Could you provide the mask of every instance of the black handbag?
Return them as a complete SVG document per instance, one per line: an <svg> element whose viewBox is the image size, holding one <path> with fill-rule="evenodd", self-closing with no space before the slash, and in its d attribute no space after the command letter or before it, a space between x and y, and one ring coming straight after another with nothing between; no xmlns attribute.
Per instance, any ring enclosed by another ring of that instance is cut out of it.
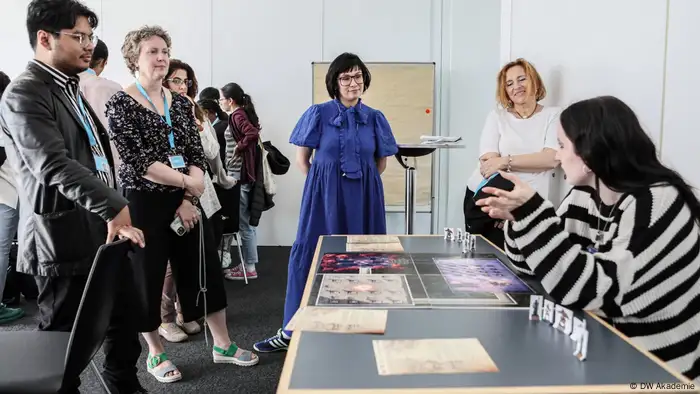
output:
<svg viewBox="0 0 700 394"><path fill-rule="evenodd" d="M492 196L482 190L485 187L492 187L508 191L513 191L514 185L512 182L502 177L500 173L496 173L482 182L472 196L466 195L464 202L465 230L474 234L482 234L488 229L493 228L496 219L491 218L489 215L481 210L482 207L476 205L476 201Z"/></svg>
<svg viewBox="0 0 700 394"><path fill-rule="evenodd" d="M290 165L289 159L285 156L269 141L262 142L264 148L267 152L267 159L270 167L270 171L275 175L283 175L287 173L289 169Z"/></svg>

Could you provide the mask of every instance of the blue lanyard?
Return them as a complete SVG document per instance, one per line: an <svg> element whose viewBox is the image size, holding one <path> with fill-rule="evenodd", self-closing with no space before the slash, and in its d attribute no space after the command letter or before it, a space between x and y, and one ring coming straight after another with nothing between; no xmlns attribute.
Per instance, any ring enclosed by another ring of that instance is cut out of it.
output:
<svg viewBox="0 0 700 394"><path fill-rule="evenodd" d="M168 134L168 138L170 146L173 150L175 148L174 139L174 135L172 129L172 123L166 96L161 87L161 94L163 98L164 105L164 109L165 117L161 116L161 120L162 118L170 128L170 133ZM147 99L157 113L157 108L143 87L137 79L136 85L141 94Z"/></svg>
<svg viewBox="0 0 700 394"><path fill-rule="evenodd" d="M212 126L216 125L218 123L222 120L217 117L216 119L212 124Z"/></svg>
<svg viewBox="0 0 700 394"><path fill-rule="evenodd" d="M95 71L92 69L90 68L85 71L90 74L97 76L95 75L97 75Z"/></svg>
<svg viewBox="0 0 700 394"><path fill-rule="evenodd" d="M93 147L97 145L97 142L94 136L94 132L89 122L88 118L88 114L85 107L80 93L78 93L78 103L80 108L81 114L80 119L88 135L89 141L91 146Z"/></svg>

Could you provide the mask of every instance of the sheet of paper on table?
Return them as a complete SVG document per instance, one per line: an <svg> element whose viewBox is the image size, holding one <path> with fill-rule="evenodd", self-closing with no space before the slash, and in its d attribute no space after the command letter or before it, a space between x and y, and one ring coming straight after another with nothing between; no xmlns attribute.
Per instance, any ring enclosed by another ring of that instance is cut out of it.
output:
<svg viewBox="0 0 700 394"><path fill-rule="evenodd" d="M285 329L291 331L307 331L362 334L384 334L386 327L388 310L340 308L320 307L301 307L290 320Z"/></svg>
<svg viewBox="0 0 700 394"><path fill-rule="evenodd" d="M367 244L390 243L400 243L400 239L396 236L386 235L348 235L346 242L348 244Z"/></svg>
<svg viewBox="0 0 700 394"><path fill-rule="evenodd" d="M346 243L346 251L349 252L405 252L401 243L395 242L397 243Z"/></svg>
<svg viewBox="0 0 700 394"><path fill-rule="evenodd" d="M373 347L379 375L383 376L394 375L425 374L449 374L499 372L499 370L485 349L476 338L448 338L446 339L392 340L373 340Z"/></svg>

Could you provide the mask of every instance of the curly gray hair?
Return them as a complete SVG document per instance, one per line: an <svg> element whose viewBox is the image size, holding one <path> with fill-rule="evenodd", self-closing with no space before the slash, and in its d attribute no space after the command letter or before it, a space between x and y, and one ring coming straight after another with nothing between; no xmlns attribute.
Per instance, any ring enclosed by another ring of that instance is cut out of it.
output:
<svg viewBox="0 0 700 394"><path fill-rule="evenodd" d="M138 68L138 60L140 53L140 43L155 36L162 38L170 50L172 42L170 36L164 29L159 26L144 26L136 30L130 31L126 36L121 49L127 67L133 75Z"/></svg>

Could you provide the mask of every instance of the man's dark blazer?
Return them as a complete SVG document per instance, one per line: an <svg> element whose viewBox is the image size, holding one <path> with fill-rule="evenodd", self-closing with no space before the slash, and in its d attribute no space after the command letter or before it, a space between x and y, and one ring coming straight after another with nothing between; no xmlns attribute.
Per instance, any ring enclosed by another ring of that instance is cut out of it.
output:
<svg viewBox="0 0 700 394"><path fill-rule="evenodd" d="M0 102L0 124L8 159L17 175L20 215L18 235L19 247L17 270L31 275L48 276L84 275L88 273L98 248L106 239L106 222L115 217L127 204L127 200L115 189L110 187L97 177L95 163L86 131L68 99L49 73L30 61L26 70L9 85ZM109 137L88 103L84 100L97 128L103 147L109 147ZM106 148L105 154L114 175L113 160L110 149Z"/></svg>

